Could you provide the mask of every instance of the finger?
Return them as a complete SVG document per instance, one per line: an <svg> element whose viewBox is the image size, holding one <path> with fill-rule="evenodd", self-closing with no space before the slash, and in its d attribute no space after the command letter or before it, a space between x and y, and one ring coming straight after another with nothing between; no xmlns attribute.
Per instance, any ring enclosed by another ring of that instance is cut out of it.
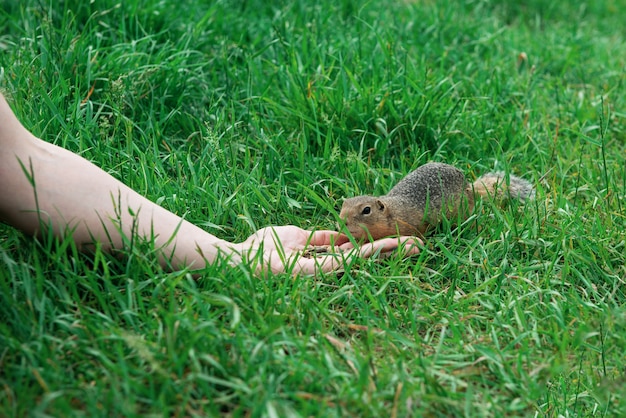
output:
<svg viewBox="0 0 626 418"><path fill-rule="evenodd" d="M348 237L340 232L329 230L317 230L312 232L309 238L309 245L319 246L328 245L337 245L339 246L349 241Z"/></svg>
<svg viewBox="0 0 626 418"><path fill-rule="evenodd" d="M300 274L313 275L321 273L328 273L336 270L343 266L350 256L346 256L342 254L338 254L334 255L327 255L310 258L299 257L297 260L292 271L294 275Z"/></svg>
<svg viewBox="0 0 626 418"><path fill-rule="evenodd" d="M327 273L335 270L341 267L347 259L347 255L340 253L323 255L315 257L304 257L300 251L291 252L286 255L282 255L275 251L268 251L263 254L263 258L256 268L256 274L262 276L271 271L274 275L285 272L290 272L294 275L302 274L307 275L316 275L320 273Z"/></svg>
<svg viewBox="0 0 626 418"><path fill-rule="evenodd" d="M400 245L404 251L404 256L415 255L419 254L421 252L421 248L425 245L421 238L410 236L401 236L399 239Z"/></svg>
<svg viewBox="0 0 626 418"><path fill-rule="evenodd" d="M390 251L394 250L400 246L403 245L407 247L410 246L418 246L417 250L419 253L419 246L423 246L423 242L420 238L412 236L400 236L398 237L392 237L379 239L375 241L371 242L362 243L360 247L373 246L378 249L382 249L384 251ZM351 241L347 241L338 247L342 250L349 250L355 247Z"/></svg>
<svg viewBox="0 0 626 418"><path fill-rule="evenodd" d="M405 256L419 254L420 248L424 243L419 238L404 236L403 237L393 238L386 238L374 241L374 242L366 244L360 247L360 256L367 258L378 253L384 254L388 254L399 248L402 250L402 255Z"/></svg>

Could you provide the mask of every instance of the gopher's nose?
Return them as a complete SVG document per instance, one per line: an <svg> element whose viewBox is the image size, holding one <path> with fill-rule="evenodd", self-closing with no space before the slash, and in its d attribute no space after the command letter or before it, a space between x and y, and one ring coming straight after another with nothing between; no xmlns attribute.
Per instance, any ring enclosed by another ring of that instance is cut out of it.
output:
<svg viewBox="0 0 626 418"><path fill-rule="evenodd" d="M344 229L346 229L346 225L345 218L341 217L341 215L340 214L340 218L336 223L336 227L338 231L340 231Z"/></svg>
<svg viewBox="0 0 626 418"><path fill-rule="evenodd" d="M336 223L338 230L340 230L346 226L346 220L347 216L344 212L344 211L343 204L341 210L339 214L339 219L337 223Z"/></svg>

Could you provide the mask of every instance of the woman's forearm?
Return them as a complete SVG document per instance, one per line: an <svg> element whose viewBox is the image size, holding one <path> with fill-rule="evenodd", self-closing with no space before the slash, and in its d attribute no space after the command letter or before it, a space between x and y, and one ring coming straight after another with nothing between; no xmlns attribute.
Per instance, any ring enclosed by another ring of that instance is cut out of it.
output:
<svg viewBox="0 0 626 418"><path fill-rule="evenodd" d="M154 240L155 247L162 249L163 263L171 256L173 267L191 266L196 269L204 266L206 260L210 262L214 261L220 247L223 251L230 248L229 244L150 201L85 159L69 151L39 139L26 130L14 116L4 98L0 95L0 197L0 219L13 225L31 235L40 235L42 228L51 228L57 237L68 233L80 247L85 248L97 241L106 249L124 247L123 239L135 236L146 239Z"/></svg>

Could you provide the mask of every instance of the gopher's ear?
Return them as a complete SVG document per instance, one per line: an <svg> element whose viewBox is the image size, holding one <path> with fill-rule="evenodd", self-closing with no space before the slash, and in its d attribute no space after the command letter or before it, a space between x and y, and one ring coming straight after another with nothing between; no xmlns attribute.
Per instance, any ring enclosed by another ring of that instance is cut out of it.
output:
<svg viewBox="0 0 626 418"><path fill-rule="evenodd" d="M376 204L379 210L382 211L385 209L385 203L378 199L376 199Z"/></svg>

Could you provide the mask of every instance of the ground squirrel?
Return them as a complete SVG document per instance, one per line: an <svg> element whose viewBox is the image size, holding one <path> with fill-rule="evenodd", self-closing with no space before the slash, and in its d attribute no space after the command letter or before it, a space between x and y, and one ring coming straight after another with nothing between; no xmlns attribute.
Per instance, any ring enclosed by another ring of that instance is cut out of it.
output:
<svg viewBox="0 0 626 418"><path fill-rule="evenodd" d="M463 172L455 167L444 163L428 163L416 169L394 186L388 194L380 197L368 196L358 196L344 200L340 215L350 233L358 240L369 239L373 240L392 235L414 235L423 236L428 229L439 224L444 217L449 220L466 219L473 209L475 196L490 196L498 198L513 197L523 201L534 197L534 189L531 183L521 178L511 175L507 178L503 172L494 172L483 175L472 184L467 182Z"/></svg>

